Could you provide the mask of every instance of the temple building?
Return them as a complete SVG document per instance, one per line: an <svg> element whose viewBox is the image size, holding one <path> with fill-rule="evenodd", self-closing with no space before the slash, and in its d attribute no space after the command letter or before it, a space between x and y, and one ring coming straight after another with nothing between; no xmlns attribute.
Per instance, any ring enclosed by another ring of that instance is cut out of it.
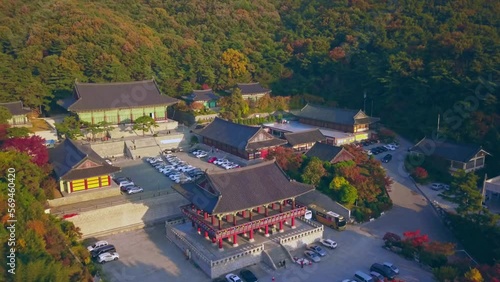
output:
<svg viewBox="0 0 500 282"><path fill-rule="evenodd" d="M209 239L221 250L223 249L223 241L227 240L236 248L239 236L245 236L249 242L253 242L258 232L267 238L271 232L284 232L285 228L295 228L295 221L306 213L306 207L295 205L295 198L299 196L314 190L313 186L290 180L274 161L268 161L259 164L229 171L210 172L196 182L177 185L173 188L191 203L181 207L182 213L192 222L192 226L197 229L198 233Z"/></svg>
<svg viewBox="0 0 500 282"><path fill-rule="evenodd" d="M31 109L23 106L23 105L22 101L18 101L14 102L0 103L0 107L4 107L9 111L12 116L7 122L10 125L15 127L18 126L23 126L30 127L31 125L27 116L31 111Z"/></svg>
<svg viewBox="0 0 500 282"><path fill-rule="evenodd" d="M74 87L73 96L60 102L61 105L71 112L77 114L80 120L94 124L101 122L107 122L115 125L122 124L131 124L136 119L143 116L149 116L158 121L167 121L167 108L178 102L177 99L162 94L154 80L144 80L146 81L106 83L82 83L76 82Z"/></svg>
<svg viewBox="0 0 500 282"><path fill-rule="evenodd" d="M78 144L78 142L66 139L53 149L49 150L49 163L53 166L59 185L61 192L71 193L79 191L109 187L112 185L111 175L121 170L120 168L109 164L88 146Z"/></svg>
<svg viewBox="0 0 500 282"><path fill-rule="evenodd" d="M271 90L264 87L260 85L261 84L257 82L255 83L237 83L237 88L240 89L243 99L247 100L256 101L266 95L270 94Z"/></svg>
<svg viewBox="0 0 500 282"><path fill-rule="evenodd" d="M264 158L268 155L269 151L279 146L286 144L286 140L276 138L269 133L262 127L250 126L235 123L218 118L215 118L211 123L202 129L196 132L201 138L200 142L245 159L253 159Z"/></svg>

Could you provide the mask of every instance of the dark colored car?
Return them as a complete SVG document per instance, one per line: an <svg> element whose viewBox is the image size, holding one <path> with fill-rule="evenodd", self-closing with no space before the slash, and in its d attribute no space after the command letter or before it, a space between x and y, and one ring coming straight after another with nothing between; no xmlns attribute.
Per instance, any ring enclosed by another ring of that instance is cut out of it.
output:
<svg viewBox="0 0 500 282"><path fill-rule="evenodd" d="M127 181L131 181L129 182L133 181L128 177L117 177L112 180L117 184L119 184L120 182Z"/></svg>
<svg viewBox="0 0 500 282"><path fill-rule="evenodd" d="M392 156L391 154L387 154L383 157L382 162L387 163L391 161L392 160Z"/></svg>
<svg viewBox="0 0 500 282"><path fill-rule="evenodd" d="M107 245L95 249L90 252L93 259L97 257L101 254L108 252L116 252L114 245Z"/></svg>
<svg viewBox="0 0 500 282"><path fill-rule="evenodd" d="M370 267L370 271L376 272L387 278L391 280L395 278L396 274L396 273L389 268L379 263L375 263Z"/></svg>
<svg viewBox="0 0 500 282"><path fill-rule="evenodd" d="M244 281L249 282L258 282L258 280L256 276L249 270L245 269L244 269L240 271L240 275L243 279Z"/></svg>

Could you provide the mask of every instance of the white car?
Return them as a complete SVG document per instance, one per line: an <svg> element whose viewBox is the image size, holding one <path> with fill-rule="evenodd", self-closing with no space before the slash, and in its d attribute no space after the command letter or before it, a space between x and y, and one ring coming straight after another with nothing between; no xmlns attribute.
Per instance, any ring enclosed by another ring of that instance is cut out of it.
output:
<svg viewBox="0 0 500 282"><path fill-rule="evenodd" d="M232 168L235 164L230 162L226 162L228 163L224 163L220 165L222 167L226 169L227 170Z"/></svg>
<svg viewBox="0 0 500 282"><path fill-rule="evenodd" d="M209 156L207 155L209 154L205 152L201 152L195 156L198 158L201 158Z"/></svg>
<svg viewBox="0 0 500 282"><path fill-rule="evenodd" d="M242 280L236 275L231 273L226 275L226 280L229 282L242 282Z"/></svg>
<svg viewBox="0 0 500 282"><path fill-rule="evenodd" d="M388 262L384 262L383 265L387 267L393 271L394 273L399 274L399 268L397 267L392 263Z"/></svg>
<svg viewBox="0 0 500 282"><path fill-rule="evenodd" d="M334 249L337 247L337 243L335 241L328 239L321 239L321 241L320 241L322 245L329 248Z"/></svg>
<svg viewBox="0 0 500 282"><path fill-rule="evenodd" d="M387 145L382 146L389 150L393 151L396 150L396 147L392 146L394 145L389 144Z"/></svg>
<svg viewBox="0 0 500 282"><path fill-rule="evenodd" d="M225 159L218 159L213 162L213 163L217 165L220 165L226 162L229 162L229 160Z"/></svg>
<svg viewBox="0 0 500 282"><path fill-rule="evenodd" d="M107 253L100 254L97 260L98 262L102 264L111 261L118 260L119 258L119 254L115 252L109 253L110 252L105 252Z"/></svg>
<svg viewBox="0 0 500 282"><path fill-rule="evenodd" d="M137 186L134 186L128 189L127 190L127 194L129 194L129 195L143 192L145 190L141 187Z"/></svg>
<svg viewBox="0 0 500 282"><path fill-rule="evenodd" d="M305 256L311 260L311 261L316 262L316 263L321 261L321 259L319 255L313 251L305 251L304 254Z"/></svg>
<svg viewBox="0 0 500 282"><path fill-rule="evenodd" d="M108 245L108 242L106 241L99 241L97 242L92 245L87 247L88 251L90 252L95 249L100 247Z"/></svg>
<svg viewBox="0 0 500 282"><path fill-rule="evenodd" d="M438 191L444 188L443 185L443 184L438 183L434 183L432 184L431 185L431 189L437 191Z"/></svg>
<svg viewBox="0 0 500 282"><path fill-rule="evenodd" d="M122 181L119 183L119 187L134 185L135 185L133 181Z"/></svg>

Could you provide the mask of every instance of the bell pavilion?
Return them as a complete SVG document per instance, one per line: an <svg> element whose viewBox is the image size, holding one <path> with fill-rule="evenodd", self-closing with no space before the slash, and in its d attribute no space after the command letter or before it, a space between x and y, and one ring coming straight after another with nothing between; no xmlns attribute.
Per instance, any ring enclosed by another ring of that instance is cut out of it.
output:
<svg viewBox="0 0 500 282"><path fill-rule="evenodd" d="M174 189L186 198L191 203L181 207L182 213L192 222L192 226L197 229L198 233L211 240L214 245L218 245L219 250L223 250L223 240L231 242L234 247L238 246L238 236L245 236L249 242L253 242L257 231L268 237L271 230L278 232L283 232L285 227L290 228L295 228L295 219L303 216L306 211L306 207L295 205L296 197L314 190L313 186L297 182L288 178L274 161L267 161L259 164L228 171L210 172L195 182L175 185Z"/></svg>

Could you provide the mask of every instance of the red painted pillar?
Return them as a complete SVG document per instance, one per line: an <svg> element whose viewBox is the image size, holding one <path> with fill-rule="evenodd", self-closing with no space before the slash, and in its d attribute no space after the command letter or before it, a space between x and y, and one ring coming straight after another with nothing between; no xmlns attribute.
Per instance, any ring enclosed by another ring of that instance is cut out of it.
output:
<svg viewBox="0 0 500 282"><path fill-rule="evenodd" d="M280 221L279 224L279 232L283 232L284 231L283 226L283 221Z"/></svg>
<svg viewBox="0 0 500 282"><path fill-rule="evenodd" d="M265 237L269 237L269 227L266 223L265 230Z"/></svg>
<svg viewBox="0 0 500 282"><path fill-rule="evenodd" d="M272 203L272 208L274 211L275 207L275 203Z"/></svg>
<svg viewBox="0 0 500 282"><path fill-rule="evenodd" d="M233 215L233 224L235 227L237 223L236 222L236 215Z"/></svg>
<svg viewBox="0 0 500 282"><path fill-rule="evenodd" d="M296 226L295 225L295 217L292 217L291 222L291 227L293 230Z"/></svg>
<svg viewBox="0 0 500 282"><path fill-rule="evenodd" d="M208 239L209 237L208 233L206 230L204 233L204 237Z"/></svg>
<svg viewBox="0 0 500 282"><path fill-rule="evenodd" d="M242 218L245 218L246 215L246 211L242 211Z"/></svg>
<svg viewBox="0 0 500 282"><path fill-rule="evenodd" d="M84 179L84 185L86 191L88 188L88 183L87 179Z"/></svg>
<svg viewBox="0 0 500 282"><path fill-rule="evenodd" d="M211 215L211 224L214 225L215 225L215 216Z"/></svg>
<svg viewBox="0 0 500 282"><path fill-rule="evenodd" d="M73 183L74 182L70 181L70 192L73 192Z"/></svg>
<svg viewBox="0 0 500 282"><path fill-rule="evenodd" d="M250 242L254 242L254 233L252 228L250 231L249 243Z"/></svg>
<svg viewBox="0 0 500 282"><path fill-rule="evenodd" d="M229 222L230 217L229 216L231 215L226 215L226 221Z"/></svg>
<svg viewBox="0 0 500 282"><path fill-rule="evenodd" d="M233 247L237 247L238 245L237 238L237 234L234 234L233 237Z"/></svg>
<svg viewBox="0 0 500 282"><path fill-rule="evenodd" d="M207 220L208 218L208 213L206 212L204 212L204 219Z"/></svg>
<svg viewBox="0 0 500 282"><path fill-rule="evenodd" d="M253 213L252 211L249 211L249 220L252 221Z"/></svg>
<svg viewBox="0 0 500 282"><path fill-rule="evenodd" d="M108 175L108 186L112 185L111 184L111 177L112 176Z"/></svg>
<svg viewBox="0 0 500 282"><path fill-rule="evenodd" d="M214 237L210 240L212 240L212 244L215 245L216 243L216 238Z"/></svg>
<svg viewBox="0 0 500 282"><path fill-rule="evenodd" d="M261 212L261 208L260 205L257 209L257 212L260 213Z"/></svg>
<svg viewBox="0 0 500 282"><path fill-rule="evenodd" d="M202 235L201 234L201 229L199 226L197 229L198 234Z"/></svg>
<svg viewBox="0 0 500 282"><path fill-rule="evenodd" d="M222 219L220 218L218 218L218 229L221 230L222 228L221 227Z"/></svg>
<svg viewBox="0 0 500 282"><path fill-rule="evenodd" d="M223 249L222 244L222 238L219 238L218 246L220 251L224 250Z"/></svg>

